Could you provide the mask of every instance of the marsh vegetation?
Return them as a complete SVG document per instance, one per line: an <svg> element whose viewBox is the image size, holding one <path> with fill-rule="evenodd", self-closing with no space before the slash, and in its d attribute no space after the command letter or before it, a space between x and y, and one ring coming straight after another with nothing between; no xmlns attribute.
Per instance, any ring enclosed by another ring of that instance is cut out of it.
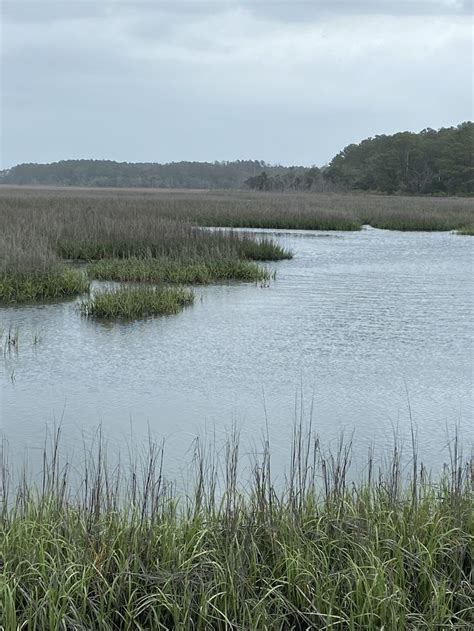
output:
<svg viewBox="0 0 474 631"><path fill-rule="evenodd" d="M165 283L174 284L194 284L198 285L230 280L249 281L269 281L272 275L270 271L252 262L238 259L204 260L200 262L189 263L166 259L150 259L130 258L128 259L104 259L94 263L88 267L89 276L94 279L101 280Z"/></svg>
<svg viewBox="0 0 474 631"><path fill-rule="evenodd" d="M429 473L414 448L408 469L398 444L382 466L372 453L364 467L351 474L352 445L341 442L331 454L312 432L296 426L285 472L274 460L268 440L249 458L235 437L215 450L196 442L184 491L168 479L162 449L150 443L146 453L131 451L130 461L107 452L103 443L84 453L84 467L63 457L56 439L45 454L39 477L17 476L18 454L3 450L0 486L0 617L5 631L21 629L98 629L102 631L153 629L318 629L351 630L469 628L473 624L472 554L474 535L472 458L461 456L459 440L452 443L447 467ZM384 389L398 364L384 364L385 358L394 356L419 374L419 364L435 365L434 377L418 387L429 391L430 405L452 395L452 382L466 378L459 357L448 354L454 330L465 350L466 305L448 311L465 289L452 289L458 276L464 283L465 257L440 286L400 265L390 278L385 271L396 257L411 264L416 251L430 271L444 255L450 268L452 243L468 246L467 238L433 234L449 242L449 250L435 241L432 254L422 248L423 234L406 251L400 242L407 236L385 233L381 245L372 232L349 235L367 237L369 245L324 259L326 267L358 264L354 277L328 276L326 284L315 285L318 275L308 275L307 260L319 267L322 243L331 248L329 239L317 240L298 272L308 291L285 294L271 306L287 323L269 343L268 311L261 304L247 312L232 309L217 314L210 337L194 315L186 333L158 332L172 321L147 322L137 327L98 327L78 317L74 305L59 306L47 336L53 338L45 363L24 367L21 411L12 386L6 408L13 431L28 405L43 414L55 404L45 382L52 380L60 394L77 393L78 408L92 409L96 400L111 411L113 432L120 426L120 410L154 390L160 393L151 403L157 409L170 382L178 384L180 398L195 401L183 384L208 370L214 379L201 381L203 396L222 397L221 384L247 369L250 382L264 377L285 389L291 366L299 365L301 348L309 356L339 356L328 391L334 399L350 386L364 399L364 380L391 394L397 389ZM231 280L265 280L272 271L258 261L290 257L290 253L273 242L215 230L201 230L201 225L293 227L358 230L363 223L407 229L472 229L472 201L468 199L389 198L372 196L179 193L0 189L1 276L4 287L21 277L30 283L30 290L3 291L2 302L46 295L31 289L56 273L71 273L87 286L92 279L132 283L105 293L95 290L81 304L87 317L126 319L180 310L192 301L192 293L181 286ZM443 325L433 331L414 322L408 344L398 328L389 328L395 312L410 320L419 310ZM17 360L18 328L0 331L3 350ZM252 326L232 329L239 350L214 363L228 343L230 321ZM444 353L441 369L434 354L422 354L428 338ZM382 267L365 279L367 248ZM461 367L444 386L439 377L448 365ZM81 323L83 336L69 336L72 321ZM423 431L436 435L438 425L431 417ZM440 309L429 311L426 301L433 293ZM370 371L371 366L385 367L379 382ZM389 299L368 286L388 287ZM310 299L318 290L317 320ZM131 393L136 375L145 383ZM403 294L405 278L411 279L410 292ZM429 388L435 378L439 400ZM310 366L323 384L325 374ZM33 437L36 423L24 425ZM356 278L366 280L351 293ZM74 337L72 347L60 335ZM351 424L359 421L352 406ZM34 315L42 323L44 309ZM214 325L224 315L222 329ZM396 343L406 344L397 355ZM251 362L238 363L244 354ZM181 463L182 450L173 456Z"/></svg>
<svg viewBox="0 0 474 631"><path fill-rule="evenodd" d="M149 243L157 233L160 219L185 222L188 231L190 225L323 230L358 230L364 225L385 229L434 231L474 229L474 200L469 197L392 196L363 193L344 194L340 193L286 193L230 191L170 191L147 189L92 189L8 187L2 186L0 190L0 207L4 225L12 229L34 212L39 220L43 218L48 221L61 246L70 239L91 241L93 235L98 236L103 244L104 231L111 230L115 219L125 216L133 223L133 232L122 234L127 242L133 237L136 242L141 234L148 235L142 243ZM58 230L58 224L70 222L68 229ZM156 227L151 234L146 234L150 224ZM119 241L120 228L113 229ZM136 223L141 218L142 230ZM195 248L195 244L189 243L188 247ZM176 236L184 232L178 229Z"/></svg>
<svg viewBox="0 0 474 631"><path fill-rule="evenodd" d="M162 450L151 442L145 452L134 452L126 464L109 466L107 453L102 442L86 453L83 470L70 469L55 438L45 455L42 481L35 484L23 476L13 490L6 448L2 457L0 540L3 630L14 631L20 628L39 629L87 628L105 631L151 629L323 629L346 630L469 628L473 622L473 461L462 457L458 440L450 443L450 464L434 478L412 452L411 474L402 468L400 445L395 445L390 462L380 470L372 452L362 478L350 478L351 445L342 441L333 453L323 448L315 435L300 426L295 427L285 482L276 483L272 476L271 450L266 439L248 471L249 482L242 486L239 475L242 461L235 432L222 449L209 450L196 441L187 493L179 495L165 475Z"/></svg>
<svg viewBox="0 0 474 631"><path fill-rule="evenodd" d="M474 227L474 202L468 198L391 197L378 195L238 193L227 193L138 190L58 189L1 187L0 192L0 301L4 303L22 302L77 295L87 292L90 285L83 271L66 266L66 260L92 263L89 273L91 278L106 280L201 284L231 280L246 281L266 281L273 273L258 265L254 261L277 261L292 256L270 238L261 239L230 231L209 231L205 227L337 230L358 230L366 224L379 228L402 230L456 230L463 234L472 234Z"/></svg>
<svg viewBox="0 0 474 631"><path fill-rule="evenodd" d="M80 311L84 316L102 319L130 319L158 315L170 315L178 312L188 305L192 304L194 300L194 295L191 291L180 288L170 287L145 287L122 287L94 293L89 299L83 301L80 306Z"/></svg>
<svg viewBox="0 0 474 631"><path fill-rule="evenodd" d="M41 191L36 195L2 191L0 198L0 250L2 255L0 265L0 301L6 303L23 302L83 294L89 290L89 282L83 270L72 268L67 262L75 261L94 262L88 275L105 280L129 280L159 283L207 283L227 280L252 281L267 280L272 274L253 261L276 260L291 257L291 253L286 251L270 239L258 239L237 233L211 232L193 224L184 217L161 211L153 201L110 195L106 197L73 194L69 197Z"/></svg>

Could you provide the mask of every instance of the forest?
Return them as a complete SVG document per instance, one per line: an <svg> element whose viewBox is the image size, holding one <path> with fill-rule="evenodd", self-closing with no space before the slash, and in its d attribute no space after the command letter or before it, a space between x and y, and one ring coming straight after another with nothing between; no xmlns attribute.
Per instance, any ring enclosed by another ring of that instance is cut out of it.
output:
<svg viewBox="0 0 474 631"><path fill-rule="evenodd" d="M244 160L215 162L131 163L122 163L106 160L66 160L51 164L22 164L0 172L0 183L12 185L36 185L102 187L215 189L248 189L256 191L307 191L320 192L371 191L389 194L468 195L474 194L474 123L465 122L457 126L436 130L428 128L418 133L402 132L391 135L379 135L347 146L326 165L317 167L271 165L259 160Z"/></svg>
<svg viewBox="0 0 474 631"><path fill-rule="evenodd" d="M38 185L61 186L148 188L225 189L245 189L245 180L258 174L264 169L273 176L287 171L287 167L273 166L257 160L244 160L216 162L192 162L186 161L163 164L153 163L123 163L107 160L66 160L51 164L21 164L7 171L0 172L0 183L15 185ZM303 172L305 168L301 167L299 171Z"/></svg>

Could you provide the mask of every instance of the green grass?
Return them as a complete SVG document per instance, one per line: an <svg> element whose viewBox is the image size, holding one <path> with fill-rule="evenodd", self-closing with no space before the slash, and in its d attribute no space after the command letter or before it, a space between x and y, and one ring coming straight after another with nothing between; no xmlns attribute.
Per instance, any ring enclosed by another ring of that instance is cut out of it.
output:
<svg viewBox="0 0 474 631"><path fill-rule="evenodd" d="M466 235L473 236L474 234L474 225L470 226L468 226L459 228L457 231L458 234L462 235Z"/></svg>
<svg viewBox="0 0 474 631"><path fill-rule="evenodd" d="M165 259L143 259L132 258L128 259L105 259L89 265L88 272L90 277L99 280L125 281L179 284L208 284L214 282L234 280L245 281L266 281L270 279L272 274L264 268L249 261L221 259L221 260L186 263Z"/></svg>
<svg viewBox="0 0 474 631"><path fill-rule="evenodd" d="M248 235L234 234L230 232L211 232L199 229L188 234L185 229L182 235L168 235L165 228L159 236L152 235L142 239L137 239L130 235L127 240L121 240L111 235L105 237L101 240L61 240L55 246L55 253L63 259L72 260L94 261L115 258L172 258L192 262L204 259L235 258L263 261L268 260L275 261L292 258L292 254L270 239L261 239L257 240Z"/></svg>
<svg viewBox="0 0 474 631"><path fill-rule="evenodd" d="M0 273L0 303L19 303L61 298L76 295L87 292L89 288L89 282L82 272L64 267L56 267L49 270L36 272L32 271L22 271L16 272L12 271Z"/></svg>
<svg viewBox="0 0 474 631"><path fill-rule="evenodd" d="M46 464L39 489L25 478L12 490L6 464L3 469L0 521L0 615L4 631L90 629L101 631L188 630L369 630L470 629L474 623L473 556L474 537L472 464L454 457L454 465L432 480L423 467L414 466L404 485L398 451L385 472L376 473L374 463L369 461L366 479L351 484L347 469L351 452L344 447L332 455L322 451L317 440L295 437L285 484L276 487L272 478L268 446L244 485L239 482L239 444L231 440L218 456L195 449L192 482L185 496L176 495L164 475L161 452L151 444L147 457L136 458L125 468L106 467L107 457L102 445L79 473L80 487L70 481L56 446Z"/></svg>
<svg viewBox="0 0 474 631"><path fill-rule="evenodd" d="M93 294L89 299L83 301L80 306L81 313L85 316L103 319L132 319L157 315L168 315L178 313L186 306L192 304L194 300L194 294L190 291L181 288L163 287L159 288L142 286L140 287L122 287Z"/></svg>
<svg viewBox="0 0 474 631"><path fill-rule="evenodd" d="M285 259L291 259L293 255L291 251L280 246L273 239L263 238L257 239L248 237L244 238L240 237L238 240L237 252L246 259L261 261L277 261Z"/></svg>

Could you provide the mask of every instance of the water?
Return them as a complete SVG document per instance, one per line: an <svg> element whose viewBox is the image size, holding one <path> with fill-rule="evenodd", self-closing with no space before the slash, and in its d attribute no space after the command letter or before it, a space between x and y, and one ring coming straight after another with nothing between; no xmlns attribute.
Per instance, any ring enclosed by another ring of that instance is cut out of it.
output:
<svg viewBox="0 0 474 631"><path fill-rule="evenodd" d="M20 327L20 349L0 358L0 429L17 464L26 459L38 466L46 427L61 422L64 448L71 453L92 437L100 424L115 451L131 441L140 444L151 434L157 441L166 438L167 468L172 475L180 475L194 435L224 435L235 422L246 445L258 444L268 426L277 469L287 454L293 421L304 411L326 444L334 442L342 431L354 435L355 451L364 457L371 442L383 453L393 441L394 431L407 438L411 423L415 427L422 458L433 468L446 460L447 435L459 424L466 452L474 444L472 313L473 309L472 238L446 233L401 233L369 229L353 233L271 232L279 242L295 251L294 260L276 263L277 277L269 288L245 283L196 288L196 303L179 315L130 323L99 324L79 316L76 301L0 310L0 327ZM32 344L33 333L40 333L40 343Z"/></svg>

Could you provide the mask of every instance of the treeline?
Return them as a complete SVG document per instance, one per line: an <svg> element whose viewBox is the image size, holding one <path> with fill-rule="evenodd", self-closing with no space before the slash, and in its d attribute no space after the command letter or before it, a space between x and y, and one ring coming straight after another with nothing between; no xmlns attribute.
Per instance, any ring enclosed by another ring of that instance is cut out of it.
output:
<svg viewBox="0 0 474 631"><path fill-rule="evenodd" d="M267 165L264 161L252 160L241 160L229 162L180 162L163 164L153 163L122 163L105 160L68 160L50 164L22 164L0 173L0 183L16 185L85 186L90 187L175 188L222 189L234 189L244 188L246 180L258 174L264 169L272 175L278 175L290 170L286 167ZM298 171L304 171L304 167L298 167Z"/></svg>
<svg viewBox="0 0 474 631"><path fill-rule="evenodd" d="M437 131L429 128L417 133L404 132L391 135L381 135L348 146L333 159L324 174L327 179L342 188L390 193L433 194L443 193L452 195L474 193L474 123L466 122L456 127L442 128Z"/></svg>
<svg viewBox="0 0 474 631"><path fill-rule="evenodd" d="M251 189L260 191L311 190L319 191L330 190L353 190L376 191L392 194L397 193L420 194L474 194L474 123L467 122L455 127L436 130L426 129L419 133L404 132L391 135L380 135L348 146L335 157L328 166L321 169L314 167L305 171L291 169L284 173L272 175L266 170L248 179L245 184Z"/></svg>
<svg viewBox="0 0 474 631"><path fill-rule="evenodd" d="M325 176L325 170L314 166L309 169L304 169L291 167L282 173L270 174L268 170L263 171L257 175L249 178L245 181L245 185L252 190L261 191L281 191L298 190L320 192L337 189L337 185Z"/></svg>
<svg viewBox="0 0 474 631"><path fill-rule="evenodd" d="M180 162L164 164L150 163L122 163L100 160L70 160L49 164L22 164L0 173L0 183L19 185L81 186L114 187L229 189L247 188L258 191L347 191L352 190L375 191L386 193L463 195L474 193L474 123L466 122L456 127L424 130L419 133L403 132L392 135L379 135L348 146L331 160L329 166L305 168L300 166L287 167L271 165L259 160L241 160L230 162Z"/></svg>

